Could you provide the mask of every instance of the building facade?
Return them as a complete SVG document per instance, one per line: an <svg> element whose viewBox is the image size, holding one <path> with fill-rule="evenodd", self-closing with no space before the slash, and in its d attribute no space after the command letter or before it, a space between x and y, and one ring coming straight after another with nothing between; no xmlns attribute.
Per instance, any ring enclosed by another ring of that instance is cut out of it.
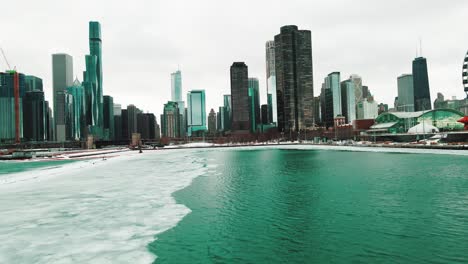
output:
<svg viewBox="0 0 468 264"><path fill-rule="evenodd" d="M217 128L217 116L215 111L213 110L215 109L211 109L211 110L208 116L208 133L212 135L216 134Z"/></svg>
<svg viewBox="0 0 468 264"><path fill-rule="evenodd" d="M400 112L413 112L415 111L415 107L414 100L415 99L414 92L414 86L413 75L409 74L402 74L404 75L399 76L397 80L398 90L398 103L397 108L396 110Z"/></svg>
<svg viewBox="0 0 468 264"><path fill-rule="evenodd" d="M412 65L413 77L414 97L415 111L420 111L431 110L431 101L429 83L428 77L427 64L426 59L422 57L414 58Z"/></svg>
<svg viewBox="0 0 468 264"><path fill-rule="evenodd" d="M161 116L161 129L162 135L163 137L172 138L179 138L180 136L179 134L180 130L179 125L180 127L180 114L177 102L174 102L170 101L164 105L163 113Z"/></svg>
<svg viewBox="0 0 468 264"><path fill-rule="evenodd" d="M231 102L232 120L231 131L234 133L248 133L251 131L250 108L249 92L248 85L248 69L247 65L243 62L234 62L230 69L231 95Z"/></svg>
<svg viewBox="0 0 468 264"><path fill-rule="evenodd" d="M187 126L188 136L194 136L195 132L200 131L207 131L206 122L206 113L205 94L205 90L193 90L187 93Z"/></svg>
<svg viewBox="0 0 468 264"><path fill-rule="evenodd" d="M86 120L86 113L85 94L84 89L81 83L76 79L71 87L67 87L66 94L67 92L66 117L67 134L66 136L67 140L75 140L73 141L85 140L87 135Z"/></svg>
<svg viewBox="0 0 468 264"><path fill-rule="evenodd" d="M67 54L52 54L52 68L53 90L53 103L55 127L55 131L56 141L61 142L66 141L66 132L65 107L66 88L73 85L73 60L71 56Z"/></svg>
<svg viewBox="0 0 468 264"><path fill-rule="evenodd" d="M272 40L266 42L265 49L266 47L266 67L267 89L268 113L268 123L272 123L277 124L277 94L276 83L275 48L275 42Z"/></svg>
<svg viewBox="0 0 468 264"><path fill-rule="evenodd" d="M355 83L350 79L345 81L341 82L341 100L342 104L341 108L342 110L342 114L345 118L345 123L348 124L352 124L352 123L356 118L356 105L355 98L356 100L355 89L356 91Z"/></svg>
<svg viewBox="0 0 468 264"><path fill-rule="evenodd" d="M311 34L310 30L298 30L297 26L292 25L281 27L280 34L276 35L274 40L275 48L275 66L277 97L277 106L278 128L279 132L286 131L296 131L305 130L313 126L313 74L312 57Z"/></svg>
<svg viewBox="0 0 468 264"><path fill-rule="evenodd" d="M43 141L46 139L46 130L45 126L46 122L45 107L45 103L44 92L39 90L35 90L26 92L23 102L23 117L24 139L27 141L36 141L34 142Z"/></svg>
<svg viewBox="0 0 468 264"><path fill-rule="evenodd" d="M248 78L249 94L250 112L249 110L251 125L251 132L254 132L253 133L257 131L257 126L261 123L260 102L259 86L259 82L257 78Z"/></svg>
<svg viewBox="0 0 468 264"><path fill-rule="evenodd" d="M114 104L113 97L107 95L103 97L103 114L104 120L103 129L104 127L103 134L103 138L106 140L114 140L115 138L114 117Z"/></svg>

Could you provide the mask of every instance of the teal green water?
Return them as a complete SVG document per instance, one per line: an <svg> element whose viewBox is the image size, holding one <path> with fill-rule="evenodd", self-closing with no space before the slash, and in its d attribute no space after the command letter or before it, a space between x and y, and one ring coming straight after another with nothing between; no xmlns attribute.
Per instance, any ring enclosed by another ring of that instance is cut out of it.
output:
<svg viewBox="0 0 468 264"><path fill-rule="evenodd" d="M230 150L226 151L204 151L199 154L206 158L206 166L216 165L208 173L195 179L192 185L174 194L177 202L185 205L192 210L177 226L159 235L157 240L149 245L149 249L157 255L156 263L379 263L468 263L468 158L464 156L327 151L275 150L260 150L250 151Z"/></svg>
<svg viewBox="0 0 468 264"><path fill-rule="evenodd" d="M21 161L0 161L0 178L2 174L7 174L20 172L30 170L41 168L48 168L58 166L60 166L74 161L71 160L56 160L52 161L25 161L27 162Z"/></svg>

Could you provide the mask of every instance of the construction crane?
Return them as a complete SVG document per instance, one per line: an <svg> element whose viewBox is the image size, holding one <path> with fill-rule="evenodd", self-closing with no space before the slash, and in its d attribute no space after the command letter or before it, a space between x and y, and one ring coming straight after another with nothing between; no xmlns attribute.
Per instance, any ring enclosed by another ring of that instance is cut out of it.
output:
<svg viewBox="0 0 468 264"><path fill-rule="evenodd" d="M19 98L19 75L17 71L16 72L16 67L12 70L10 65L5 54L4 50L0 47L0 50L6 63L8 67L7 73L14 76L13 77L14 98L15 120L15 143L19 144L21 143L20 128L20 119Z"/></svg>

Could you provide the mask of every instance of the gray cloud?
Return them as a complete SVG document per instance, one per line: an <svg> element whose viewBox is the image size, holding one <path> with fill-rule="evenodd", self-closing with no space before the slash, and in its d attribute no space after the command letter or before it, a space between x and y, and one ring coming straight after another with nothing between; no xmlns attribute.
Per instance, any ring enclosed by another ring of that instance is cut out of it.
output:
<svg viewBox="0 0 468 264"><path fill-rule="evenodd" d="M323 78L332 71L341 71L344 78L353 73L360 74L379 102L392 104L397 92L396 76L411 71L411 62L415 55L419 36L423 41L423 54L428 60L432 98L440 91L447 96L463 96L461 84L461 68L463 57L468 47L468 36L466 32L466 15L468 11L468 2L463 0L443 1L377 1L373 0L351 1L217 1L211 0L189 1L58 1L50 0L24 1L10 1L2 6L19 12L3 12L0 18L2 29L0 43L6 52L11 64L16 65L21 72L43 77L47 98L51 101L51 54L55 52L66 52L73 56L75 73L81 81L84 68L84 55L88 53L88 20L101 21L103 41L104 93L114 96L114 101L126 105L132 103L145 110L160 114L164 103L170 98L170 73L180 65L183 75L183 92L193 89L207 89L207 110L222 105L222 94L230 93L229 68L233 61L245 61L249 67L249 75L260 79L263 101L265 101L265 41L272 39L282 25L293 24L312 31L313 43L315 95L318 95ZM0 67L6 67L2 60Z"/></svg>

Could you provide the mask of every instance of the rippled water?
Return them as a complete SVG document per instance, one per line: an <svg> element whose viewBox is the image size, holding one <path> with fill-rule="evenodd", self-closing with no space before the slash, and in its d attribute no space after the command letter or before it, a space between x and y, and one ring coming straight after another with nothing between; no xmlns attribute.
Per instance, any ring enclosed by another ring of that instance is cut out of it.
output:
<svg viewBox="0 0 468 264"><path fill-rule="evenodd" d="M294 150L262 149L243 151L203 151L199 155L215 166L202 177L195 179L191 186L175 193L177 202L185 205L192 210L177 226L158 236L157 240L148 247L159 256L155 263L327 263L331 262L400 263L453 263L468 262L468 157L447 155L353 152L314 150Z"/></svg>
<svg viewBox="0 0 468 264"><path fill-rule="evenodd" d="M91 160L68 163L0 163L0 263L151 263L156 259L157 263L319 263L338 262L459 263L468 261L468 155L452 155L381 153L379 149L364 149L378 152L334 151L307 147L303 150L287 149L283 147L154 151L141 154L134 152L106 160Z"/></svg>

